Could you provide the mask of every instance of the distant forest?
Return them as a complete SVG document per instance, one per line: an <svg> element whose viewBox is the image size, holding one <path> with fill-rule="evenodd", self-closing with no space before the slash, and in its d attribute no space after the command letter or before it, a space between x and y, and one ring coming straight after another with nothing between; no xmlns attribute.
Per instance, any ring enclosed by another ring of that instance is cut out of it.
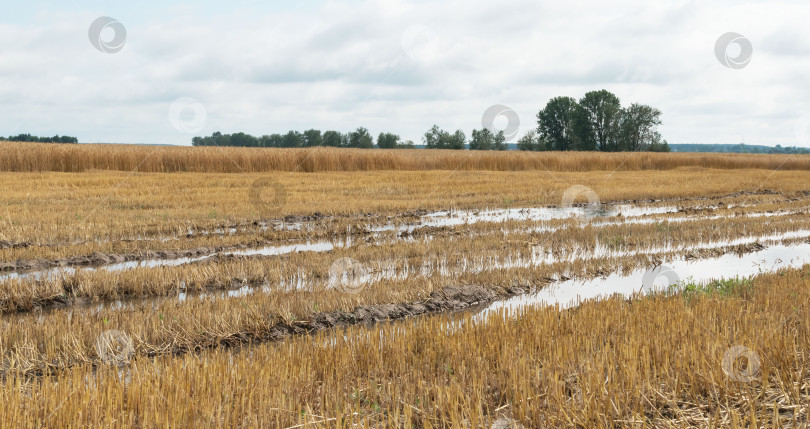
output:
<svg viewBox="0 0 810 429"><path fill-rule="evenodd" d="M16 142L28 142L51 143L63 143L74 144L78 143L78 139L76 137L66 136L61 136L57 135L52 137L43 137L33 136L29 134L20 134L16 136L10 136L6 138L0 137L0 140L4 140Z"/></svg>
<svg viewBox="0 0 810 429"><path fill-rule="evenodd" d="M673 152L692 152L715 153L750 153L773 154L810 154L810 148L798 147L783 147L777 144L775 147L760 145L732 144L695 144L671 144L670 146Z"/></svg>

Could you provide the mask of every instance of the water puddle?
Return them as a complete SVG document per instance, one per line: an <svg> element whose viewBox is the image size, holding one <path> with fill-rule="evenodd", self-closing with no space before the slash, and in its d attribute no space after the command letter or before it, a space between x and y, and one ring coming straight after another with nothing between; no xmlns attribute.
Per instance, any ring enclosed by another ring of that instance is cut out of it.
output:
<svg viewBox="0 0 810 429"><path fill-rule="evenodd" d="M218 255L226 255L249 256L255 255L266 256L280 255L306 251L319 252L331 251L336 247L342 247L350 245L345 242L335 243L323 241L319 242L309 242L302 244L298 244L279 246L269 246L260 248L216 253L201 256L170 259L154 259L124 262L94 267L81 268L63 267L20 273L12 273L0 274L0 282L15 279L39 279L74 274L79 270L86 271L104 270L109 271L119 271L136 268L173 267L199 261Z"/></svg>
<svg viewBox="0 0 810 429"><path fill-rule="evenodd" d="M491 313L500 309L518 309L525 306L558 306L562 309L573 307L586 300L602 299L617 294L628 297L638 293L643 294L664 289L668 286L681 284L685 281L699 283L706 282L717 279L726 279L738 277L747 277L784 268L795 268L810 263L810 244L804 243L792 246L775 245L760 251L743 255L727 254L719 257L692 261L675 260L667 262L655 269L633 271L630 275L613 274L606 277L586 281L578 280L569 280L553 284L534 294L517 296L503 301L496 302L480 312L476 317L485 318Z"/></svg>
<svg viewBox="0 0 810 429"><path fill-rule="evenodd" d="M432 212L422 216L418 222L399 225L391 224L370 227L369 230L373 232L389 231L404 232L410 232L416 229L426 227L446 227L472 224L482 222L502 223L513 220L520 221L544 221L573 218L604 218L616 216L635 217L666 213L676 213L678 209L672 206L642 206L625 204L611 206L603 204L597 208L589 207L549 207L471 210L453 210Z"/></svg>
<svg viewBox="0 0 810 429"><path fill-rule="evenodd" d="M372 236L382 237L386 231L411 232L419 228L464 225L481 222L504 223L510 221L535 221L540 222L561 219L580 219L597 228L615 225L630 224L650 224L664 222L680 222L718 219L723 216L704 216L684 215L683 217L649 218L645 216L679 213L675 206L649 206L626 204L619 204L611 206L603 205L597 209L590 207L552 207L474 210L462 211L453 210L432 212L422 216L418 222L403 224L391 224L370 227L368 231L373 232ZM0 282L7 280L26 278L38 279L75 273L77 269L119 271L137 268L170 267L192 263L212 256L228 254L241 255L273 255L299 251L328 251L335 247L328 242L310 243L280 246L269 246L257 249L219 252L201 256L178 258L151 259L116 263L86 268L63 267L23 272L15 272L0 274ZM549 233L570 227L570 225L552 226L540 225L527 228L520 228L514 232L528 233L532 232ZM280 224L264 225L276 229L302 229L303 223L284 223ZM753 217L789 215L793 212L767 212L763 213L750 213L745 216ZM227 231L217 229L216 233L236 233L238 228L232 227ZM397 233L396 239L414 241L414 237L399 237ZM347 238L342 247L349 247L351 239ZM208 232L199 231L194 234L208 234ZM510 234L509 230L503 229L504 234Z"/></svg>

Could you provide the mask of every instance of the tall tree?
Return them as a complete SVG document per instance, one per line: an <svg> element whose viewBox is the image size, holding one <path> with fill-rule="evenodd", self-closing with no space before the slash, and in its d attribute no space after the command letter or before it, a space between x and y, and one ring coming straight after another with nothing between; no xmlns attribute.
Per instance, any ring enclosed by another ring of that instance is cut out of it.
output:
<svg viewBox="0 0 810 429"><path fill-rule="evenodd" d="M315 129L311 129L303 132L304 139L304 145L308 147L319 146L323 145L323 139L320 130Z"/></svg>
<svg viewBox="0 0 810 429"><path fill-rule="evenodd" d="M443 149L445 144L447 140L447 132L442 130L436 125L434 123L433 127L424 134L422 139L427 149Z"/></svg>
<svg viewBox="0 0 810 429"><path fill-rule="evenodd" d="M449 149L462 150L466 148L466 135L462 130L458 129L451 135L448 134L446 137L447 139L445 147Z"/></svg>
<svg viewBox="0 0 810 429"><path fill-rule="evenodd" d="M494 141L494 136L490 130L486 128L480 130L472 129L471 139L469 145L469 150L492 150Z"/></svg>
<svg viewBox="0 0 810 429"><path fill-rule="evenodd" d="M587 131L586 135L580 135L581 139L587 141L594 140L600 151L615 151L619 150L618 138L619 136L619 123L622 115L620 99L617 96L606 90L589 91L579 102L581 108L580 112L583 116L584 122L588 127L580 127L579 131Z"/></svg>
<svg viewBox="0 0 810 429"><path fill-rule="evenodd" d="M325 132L324 132L322 140L324 146L338 147L345 146L344 142L346 137L341 133L337 131L330 130Z"/></svg>
<svg viewBox="0 0 810 429"><path fill-rule="evenodd" d="M379 133L377 140L377 144L378 148L385 149L392 149L397 147L399 143L400 136L392 133Z"/></svg>
<svg viewBox="0 0 810 429"><path fill-rule="evenodd" d="M634 103L622 110L621 127L621 149L630 151L647 150L655 141L656 127L661 124L661 111L650 106Z"/></svg>
<svg viewBox="0 0 810 429"><path fill-rule="evenodd" d="M524 151L539 151L546 150L545 141L537 134L535 130L531 129L523 136L518 140L517 145L518 149Z"/></svg>
<svg viewBox="0 0 810 429"><path fill-rule="evenodd" d="M574 126L574 119L578 106L576 100L570 97L555 97L550 100L543 109L538 112L537 117L538 126L537 130L540 135L550 143L551 149L560 151L573 150L576 143L576 137L573 130Z"/></svg>
<svg viewBox="0 0 810 429"><path fill-rule="evenodd" d="M497 134L495 134L493 141L493 149L499 151L505 151L507 148L505 141L506 140L505 135L503 130L499 130Z"/></svg>
<svg viewBox="0 0 810 429"><path fill-rule="evenodd" d="M299 147L303 147L305 142L303 134L297 131L292 130L283 136L282 147L292 148Z"/></svg>
<svg viewBox="0 0 810 429"><path fill-rule="evenodd" d="M355 148L373 148L374 142L373 138L367 129L363 127L359 127L354 131L349 133L349 142L348 146Z"/></svg>

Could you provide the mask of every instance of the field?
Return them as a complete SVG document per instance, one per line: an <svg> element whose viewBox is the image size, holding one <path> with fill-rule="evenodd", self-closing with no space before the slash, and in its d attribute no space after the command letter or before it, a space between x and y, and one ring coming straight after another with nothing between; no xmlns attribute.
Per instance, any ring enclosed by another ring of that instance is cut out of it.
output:
<svg viewBox="0 0 810 429"><path fill-rule="evenodd" d="M488 153L412 150L178 148L0 143L0 375L0 420L10 426L477 427L807 427L810 402L808 301L810 297L810 156L613 153Z"/></svg>

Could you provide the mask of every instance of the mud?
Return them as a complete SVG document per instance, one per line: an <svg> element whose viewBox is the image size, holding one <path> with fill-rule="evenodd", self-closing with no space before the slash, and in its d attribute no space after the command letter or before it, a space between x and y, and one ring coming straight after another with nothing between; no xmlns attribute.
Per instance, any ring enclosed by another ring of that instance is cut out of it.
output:
<svg viewBox="0 0 810 429"><path fill-rule="evenodd" d="M225 231L236 232L240 229L248 227L275 228L279 227L283 229L285 224L289 226L299 226L303 223L333 219L357 219L366 222L373 217L384 222L413 220L415 226L419 226L419 220L424 217L433 215L440 212L421 209L417 209L386 216L379 214L358 214L328 215L317 212L307 215L288 215L282 218L264 219L233 224L228 226L223 225L212 230L191 231L181 237L190 238L202 235L226 235ZM781 193L774 190L767 189L755 191L742 191L716 196L671 198L659 199L644 199L622 200L603 202L604 206L612 206L624 204L644 204L718 200L735 198L745 196L780 195ZM16 242L0 240L0 250L33 247L58 247L91 243L150 241L160 240L165 241L178 239L178 237L166 237L160 238L138 237L117 239L51 243ZM552 205L547 205L539 208L559 209L563 207ZM810 190L797 192L806 197L810 196ZM785 198L785 202L792 202L800 200L800 198ZM722 207L726 204L721 201L717 207ZM585 207L586 205L580 204L575 207Z"/></svg>
<svg viewBox="0 0 810 429"><path fill-rule="evenodd" d="M87 255L83 255L53 259L33 259L4 262L0 260L0 272L21 272L43 270L54 268L100 266L126 262L153 260L165 260L200 257L212 254L258 247L269 244L261 241L224 247L200 247L176 251L147 251L124 254L105 254L97 252Z"/></svg>
<svg viewBox="0 0 810 429"><path fill-rule="evenodd" d="M369 306L359 306L353 312L337 311L312 315L308 320L274 324L264 332L221 338L218 345L227 346L234 346L252 341L277 341L296 335L313 334L323 330L359 325L371 326L377 323L399 320L419 316L464 310L490 303L500 298L510 297L525 293L521 288L510 288L497 292L480 285L466 285L462 286L448 286L440 291L434 291L426 301L397 304L388 304Z"/></svg>

